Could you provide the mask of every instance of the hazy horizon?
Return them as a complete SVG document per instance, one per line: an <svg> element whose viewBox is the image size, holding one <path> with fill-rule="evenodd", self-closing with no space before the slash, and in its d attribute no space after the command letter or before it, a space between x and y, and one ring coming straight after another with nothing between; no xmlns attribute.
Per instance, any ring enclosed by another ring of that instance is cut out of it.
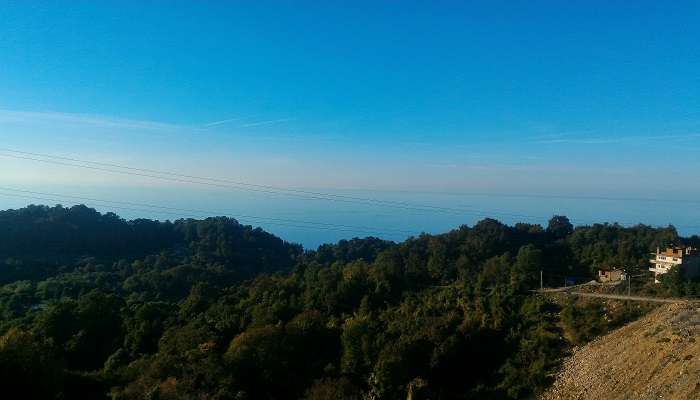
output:
<svg viewBox="0 0 700 400"><path fill-rule="evenodd" d="M626 227L641 223L657 227L674 225L682 236L691 236L700 232L700 227L683 221L698 221L700 212L693 208L690 213L683 208L694 205L683 200L662 202L646 199L631 199L619 200L606 198L568 199L524 195L417 193L372 192L373 198L422 205L440 204L447 211L409 210L387 206L367 206L355 203L332 202L332 207L324 207L326 201L301 199L287 196L276 196L261 202L258 194L210 189L194 191L164 188L146 191L138 189L102 190L94 188L72 188L68 193L79 198L56 196L67 188L24 187L33 193L9 191L0 186L0 197L4 208L21 208L31 203L48 205L61 204L65 206L84 204L101 212L113 212L126 219L145 218L163 220L225 216L236 218L241 223L261 227L287 241L301 244L308 249L314 249L321 244L357 237L373 236L398 242L423 233L439 234L457 228L463 224L471 225L485 218L493 218L510 225L520 222L544 225L554 215L567 215L575 226L599 223L618 223ZM643 212L651 207L665 208L670 211L662 215L643 216ZM334 190L334 194L345 196L368 196L367 191L346 191ZM161 206L173 208L148 208L147 205ZM305 225L304 223L331 225Z"/></svg>

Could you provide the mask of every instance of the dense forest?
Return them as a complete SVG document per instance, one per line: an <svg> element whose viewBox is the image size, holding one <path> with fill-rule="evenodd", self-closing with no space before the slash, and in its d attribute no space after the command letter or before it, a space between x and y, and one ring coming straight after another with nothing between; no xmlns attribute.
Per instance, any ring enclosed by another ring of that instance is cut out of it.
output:
<svg viewBox="0 0 700 400"><path fill-rule="evenodd" d="M595 307L557 306L529 291L540 286L540 270L547 286L560 286L566 280L591 280L598 268L621 266L642 272L647 267L649 251L671 243L698 243L698 237L680 238L674 228L604 224L574 227L566 217L554 216L546 226L519 223L510 227L491 218L438 235L423 234L398 244L371 237L353 239L308 250L230 218L167 221L127 220L82 206L33 206L0 212L0 376L6 393L19 393L24 398L59 399L389 399L501 399L526 397L547 387L550 374L572 343L584 342L600 332L601 318ZM675 274L658 287L674 295L693 295L698 285ZM575 335L564 335L562 330L571 328Z"/></svg>

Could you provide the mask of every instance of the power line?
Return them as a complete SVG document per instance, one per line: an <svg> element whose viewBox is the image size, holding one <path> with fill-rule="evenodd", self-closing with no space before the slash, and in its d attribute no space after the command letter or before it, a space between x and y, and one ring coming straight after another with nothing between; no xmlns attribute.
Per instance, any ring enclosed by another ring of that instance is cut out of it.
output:
<svg viewBox="0 0 700 400"><path fill-rule="evenodd" d="M167 210L194 213L206 215L236 215L241 218L248 218L272 221L298 223L327 226L369 230L409 234L416 234L416 232L412 231L389 228L379 228L363 226L348 225L301 220L266 217L239 214L228 212L224 212L207 210L180 208L141 203L99 199L80 196L41 192L16 189L4 187L0 187L0 191L7 191L31 194L34 195L43 195L67 198L76 199L84 201L94 201L104 203L110 203Z"/></svg>
<svg viewBox="0 0 700 400"><path fill-rule="evenodd" d="M134 171L157 175L159 176L147 175L137 175L160 179L164 176L188 179L184 183L199 183L210 182L243 187L253 188L264 193L272 193L293 194L302 195L306 198L322 200L333 199L350 200L354 202L375 203L380 205L384 205L433 209L438 210L463 212L464 210L446 207L427 205L419 205L406 202L343 195L267 185L217 178L206 177L142 168L134 167L118 164L98 162L67 157L58 156L0 148L0 151L74 162L105 167L122 169L130 171ZM44 160L26 157L22 159L45 162L49 162L48 160ZM112 169L108 170L102 169L96 169L101 171L123 173ZM88 167L72 164L60 164L64 165L78 167Z"/></svg>
<svg viewBox="0 0 700 400"><path fill-rule="evenodd" d="M509 213L471 209L464 209L386 200L341 195L249 183L216 178L212 178L134 167L118 164L91 161L74 158L22 151L5 148L0 148L0 152L13 153L16 154L0 154L0 156L78 168L82 168L106 172L151 178L182 183L187 183L222 188L241 190L276 195L290 196L308 200L315 200L379 206L419 212L440 212L459 215L464 214L487 217L493 216L500 217L520 218L532 220L546 220L550 217L543 216ZM571 222L578 225L590 224L590 221L576 220L572 219ZM695 229L700 227L696 225L674 225L680 227ZM626 225L636 225L640 222L621 222L617 222ZM592 199L587 196L580 199ZM74 164L81 163L90 165Z"/></svg>
<svg viewBox="0 0 700 400"><path fill-rule="evenodd" d="M183 219L183 212L193 216L206 218L215 215L228 216L243 222L295 228L305 229L368 234L375 235L380 233L389 237L402 238L417 235L417 232L397 229L376 228L370 227L328 223L300 220L264 217L249 215L240 215L204 210L180 208L141 203L99 199L87 197L24 190L0 187L0 196L57 202L60 203L70 199L103 203L97 205L115 209L131 211L153 213L167 215L173 215ZM22 194L1 193L4 192L24 193ZM551 278L551 272L547 275ZM145 207L146 209L134 207Z"/></svg>
<svg viewBox="0 0 700 400"><path fill-rule="evenodd" d="M133 167L117 164L105 163L51 155L0 148L0 151L17 154L0 154L0 156L12 158L101 171L156 179L177 182L271 194L291 196L308 200L318 200L380 206L412 211L433 212L441 212L453 214L467 214L487 216L492 215L505 217L538 219L542 216L495 212L484 212L474 209L465 209L413 203L341 195L265 185L254 184L223 179L202 177L191 175ZM74 164L81 163L90 165Z"/></svg>
<svg viewBox="0 0 700 400"><path fill-rule="evenodd" d="M387 200L367 197L361 197L344 195L271 185L266 185L220 178L205 177L152 169L128 166L121 164L91 161L76 158L23 151L6 148L0 148L4 152L36 156L54 159L122 169L197 180L230 184L234 185L316 196L328 197L381 204L397 205L455 211L464 211L466 210L440 206L421 204L416 204L408 202ZM487 193L473 192L469 193L451 192L418 192L417 193L440 194L459 196L511 197L530 198L573 199L588 200L621 201L668 202L695 203L700 203L699 199L677 199L642 197L626 197L579 195L532 194L516 193ZM406 193L411 191L400 190L399 193Z"/></svg>
<svg viewBox="0 0 700 400"><path fill-rule="evenodd" d="M0 191L8 191L28 194L0 193L0 196L4 196L56 202L64 202L68 198L99 203L107 203L98 205L117 209L141 212L153 212L166 215L173 215L183 218L183 212L200 217L209 217L213 215L229 216L242 221L252 221L256 223L262 222L266 224L307 229L316 229L334 231L374 234L380 233L388 235L398 236L415 235L417 232L394 229L378 228L307 221L245 215L239 215L201 210L184 209L140 203L116 201L64 195L52 193L36 192L6 188L0 188ZM113 204L120 204L139 207L145 207L149 209L121 206L116 206Z"/></svg>
<svg viewBox="0 0 700 400"><path fill-rule="evenodd" d="M181 208L142 203L100 199L88 197L44 192L40 192L2 187L0 187L0 195L19 198L57 202L63 202L69 199L100 203L99 206L108 207L124 210L177 216L182 218L183 214L206 218L216 215L229 216L241 221L249 221L253 223L263 223L269 225L283 226L306 229L313 229L370 234L382 234L388 236L398 237L415 236L421 232L389 228L379 228L373 227L341 224L302 220L277 218L198 209ZM2 191L8 192L21 193L26 195L2 193ZM146 209L133 207L145 207ZM120 206L113 205L118 203Z"/></svg>

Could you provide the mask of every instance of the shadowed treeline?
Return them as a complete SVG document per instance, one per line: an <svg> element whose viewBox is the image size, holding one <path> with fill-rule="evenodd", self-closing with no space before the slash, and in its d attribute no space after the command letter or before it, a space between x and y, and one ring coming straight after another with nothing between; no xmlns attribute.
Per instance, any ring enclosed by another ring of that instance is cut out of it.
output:
<svg viewBox="0 0 700 400"><path fill-rule="evenodd" d="M553 217L546 228L529 224L505 225L491 218L438 235L422 235L398 244L374 238L346 240L309 251L226 217L165 222L144 220L126 221L113 214L102 214L83 206L30 207L0 212L0 372L6 384L35 398L103 398L108 392L116 399L295 399L428 399L522 398L547 386L549 375L569 344L560 331L560 325L573 331L578 344L604 331L607 326L594 307L565 306L561 325L559 307L529 293L539 285L541 269L546 283L558 284L564 276L590 277L598 267L622 265L644 269L649 250L673 242L697 243L697 237L680 239L673 228L625 227L604 224L574 228L565 217ZM693 292L678 276L660 286L659 290ZM584 331L575 315L585 315L595 328Z"/></svg>

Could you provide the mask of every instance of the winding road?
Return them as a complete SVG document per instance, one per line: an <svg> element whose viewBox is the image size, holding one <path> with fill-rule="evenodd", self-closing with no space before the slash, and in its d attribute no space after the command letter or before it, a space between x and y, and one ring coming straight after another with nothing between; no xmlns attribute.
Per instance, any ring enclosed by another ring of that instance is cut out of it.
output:
<svg viewBox="0 0 700 400"><path fill-rule="evenodd" d="M591 282L574 286L537 290L536 293L543 294L561 293L584 297L609 299L631 301L665 303L680 304L695 303L700 303L700 300L665 298L643 296L625 295L615 294L593 293L575 291L572 289L588 286L600 286L605 284Z"/></svg>

